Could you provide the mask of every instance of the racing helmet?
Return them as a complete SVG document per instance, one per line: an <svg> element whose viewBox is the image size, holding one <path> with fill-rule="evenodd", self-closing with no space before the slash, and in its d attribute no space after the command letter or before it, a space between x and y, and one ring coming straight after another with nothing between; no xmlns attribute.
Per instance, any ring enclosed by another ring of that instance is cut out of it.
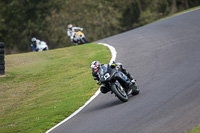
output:
<svg viewBox="0 0 200 133"><path fill-rule="evenodd" d="M30 40L33 42L37 41L36 40L36 38L34 37Z"/></svg>
<svg viewBox="0 0 200 133"><path fill-rule="evenodd" d="M68 28L71 29L72 29L73 25L72 24L68 24Z"/></svg>
<svg viewBox="0 0 200 133"><path fill-rule="evenodd" d="M99 61L93 61L90 66L91 70L94 72L98 72L101 67L101 65Z"/></svg>

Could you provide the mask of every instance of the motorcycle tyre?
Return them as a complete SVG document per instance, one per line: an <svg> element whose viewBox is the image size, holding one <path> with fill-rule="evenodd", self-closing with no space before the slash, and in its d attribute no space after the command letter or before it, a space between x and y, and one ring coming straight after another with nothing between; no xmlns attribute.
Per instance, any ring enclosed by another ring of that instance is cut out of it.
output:
<svg viewBox="0 0 200 133"><path fill-rule="evenodd" d="M5 70L5 65L0 65L0 71L3 70Z"/></svg>
<svg viewBox="0 0 200 133"><path fill-rule="evenodd" d="M0 48L0 54L4 54L4 49Z"/></svg>
<svg viewBox="0 0 200 133"><path fill-rule="evenodd" d="M126 96L123 96L118 90L115 84L112 84L111 89L114 94L123 102L127 102L128 100L128 95L126 93Z"/></svg>
<svg viewBox="0 0 200 133"><path fill-rule="evenodd" d="M138 88L137 84L136 86L135 84L133 90L132 88L132 93L130 93L134 96L139 94L140 90L136 88Z"/></svg>
<svg viewBox="0 0 200 133"><path fill-rule="evenodd" d="M0 65L4 65L5 63L4 57L5 59L4 54L0 54Z"/></svg>
<svg viewBox="0 0 200 133"><path fill-rule="evenodd" d="M2 42L0 42L0 48L4 48L4 45L6 45Z"/></svg>
<svg viewBox="0 0 200 133"><path fill-rule="evenodd" d="M5 70L0 70L0 75L5 75Z"/></svg>

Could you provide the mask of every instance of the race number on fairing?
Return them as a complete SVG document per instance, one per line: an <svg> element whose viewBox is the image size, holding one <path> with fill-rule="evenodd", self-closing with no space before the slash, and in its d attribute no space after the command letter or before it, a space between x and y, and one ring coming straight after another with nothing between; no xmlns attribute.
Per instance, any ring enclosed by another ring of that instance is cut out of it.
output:
<svg viewBox="0 0 200 133"><path fill-rule="evenodd" d="M104 79L107 80L110 76L109 72L108 74L107 72L104 76Z"/></svg>

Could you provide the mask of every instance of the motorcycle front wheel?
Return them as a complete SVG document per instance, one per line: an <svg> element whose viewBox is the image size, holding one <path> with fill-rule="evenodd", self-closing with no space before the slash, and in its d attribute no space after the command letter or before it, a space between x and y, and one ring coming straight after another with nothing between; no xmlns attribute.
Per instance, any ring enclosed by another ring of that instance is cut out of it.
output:
<svg viewBox="0 0 200 133"><path fill-rule="evenodd" d="M114 94L123 102L127 102L128 100L128 96L124 90L122 86L119 86L115 84L112 84L111 89Z"/></svg>

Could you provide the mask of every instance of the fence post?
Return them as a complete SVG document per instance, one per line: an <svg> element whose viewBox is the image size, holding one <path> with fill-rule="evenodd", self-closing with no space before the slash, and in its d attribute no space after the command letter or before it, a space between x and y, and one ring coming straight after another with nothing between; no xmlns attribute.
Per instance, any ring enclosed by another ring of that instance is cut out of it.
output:
<svg viewBox="0 0 200 133"><path fill-rule="evenodd" d="M4 55L5 53L4 50L5 52L4 47L5 46L4 42L0 42L0 75L5 75L5 56Z"/></svg>

